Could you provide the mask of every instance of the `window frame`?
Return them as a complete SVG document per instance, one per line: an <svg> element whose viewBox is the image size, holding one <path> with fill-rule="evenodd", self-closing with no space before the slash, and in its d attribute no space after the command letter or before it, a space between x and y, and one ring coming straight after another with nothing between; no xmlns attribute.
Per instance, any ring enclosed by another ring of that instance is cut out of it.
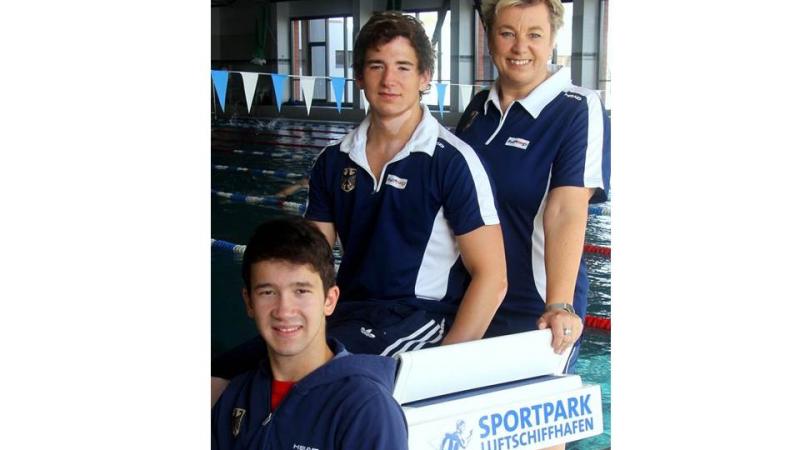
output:
<svg viewBox="0 0 800 450"><path fill-rule="evenodd" d="M328 19L337 18L342 19L342 40L345 53L345 64L344 71L346 80L343 93L342 106L352 108L354 104L353 100L348 101L348 93L354 88L350 85L354 82L347 77L348 67L353 64L347 52L352 53L352 48L348 49L348 19L353 20L353 15L321 15L319 16L293 16L289 18L289 25L290 67L294 68L296 60L294 36L294 21L300 21L301 30L300 39L306 45L301 50L306 58L309 74L305 73L306 69L301 62L298 66L302 73L294 73L290 75L314 76L321 77L317 75L311 75L310 71L311 63L311 53L313 47L323 47L325 58L325 73L324 77L325 95L324 99L318 98L312 98L312 107L336 107L336 100L328 100L332 95L332 89L330 85L331 62L329 57L328 36L330 27ZM310 41L309 21L324 19L325 30L324 31L325 41ZM289 77L290 83L290 98L285 104L293 106L305 106L301 90L297 89L299 95L295 95L295 83L299 83L300 79Z"/></svg>
<svg viewBox="0 0 800 450"><path fill-rule="evenodd" d="M452 72L455 68L451 67L450 79L442 80L442 56L444 52L440 50L443 46L444 39L440 39L437 43L438 48L434 48L434 51L436 60L434 70L435 73L432 72L431 83L442 83L442 81L447 81L452 91ZM436 8L413 8L409 9L403 9L401 12L405 14L413 14L416 19L419 20L419 14L422 13L437 12L437 22L438 20L438 14L440 13L440 9ZM445 101L451 104L443 104L443 112L452 112L452 103L450 103L450 99L446 96ZM450 14L450 19L452 22L452 9L445 12ZM435 93L435 89L431 85L431 92ZM438 101L432 105L438 106ZM429 107L431 105L426 103Z"/></svg>

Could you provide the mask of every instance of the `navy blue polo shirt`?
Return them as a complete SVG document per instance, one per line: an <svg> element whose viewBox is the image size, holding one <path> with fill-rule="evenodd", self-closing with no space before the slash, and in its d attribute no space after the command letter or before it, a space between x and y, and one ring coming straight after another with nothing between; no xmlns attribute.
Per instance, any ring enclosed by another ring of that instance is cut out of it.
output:
<svg viewBox="0 0 800 450"><path fill-rule="evenodd" d="M423 104L423 117L409 141L385 167L382 174L372 174L367 160L366 145L370 115L339 143L323 149L313 165L310 177L308 201L305 217L310 220L333 223L343 250L343 256L336 278L342 294L339 301L390 300L408 301L423 305L435 301L449 311L455 311L471 279L461 260L455 237L472 231L482 226L499 223L489 178L476 152L438 123Z"/></svg>
<svg viewBox="0 0 800 450"><path fill-rule="evenodd" d="M607 200L610 171L610 134L608 117L596 92L572 85L569 67L555 71L551 66L551 75L525 98L513 102L502 115L496 86L477 94L465 111L457 128L457 135L471 145L482 159L496 190L498 212L503 233L508 272L508 291L498 313L518 317L522 314L538 317L543 313L546 294L543 217L548 194L553 188L571 186L596 188L591 203ZM584 317L587 304L588 282L585 264L581 261L573 302L575 309Z"/></svg>

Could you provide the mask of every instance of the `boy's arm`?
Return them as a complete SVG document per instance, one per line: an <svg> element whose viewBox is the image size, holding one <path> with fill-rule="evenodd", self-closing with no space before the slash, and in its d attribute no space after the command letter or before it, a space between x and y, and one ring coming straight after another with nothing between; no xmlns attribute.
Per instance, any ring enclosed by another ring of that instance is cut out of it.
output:
<svg viewBox="0 0 800 450"><path fill-rule="evenodd" d="M310 222L318 228L326 238L332 249L334 245L336 238L336 232L334 224L330 222L325 222L310 220Z"/></svg>
<svg viewBox="0 0 800 450"><path fill-rule="evenodd" d="M499 225L484 225L468 233L456 237L463 263L470 274L471 280L460 305L451 328L442 341L442 345L468 341L482 338L500 304L505 296L507 287L506 266L502 233Z"/></svg>

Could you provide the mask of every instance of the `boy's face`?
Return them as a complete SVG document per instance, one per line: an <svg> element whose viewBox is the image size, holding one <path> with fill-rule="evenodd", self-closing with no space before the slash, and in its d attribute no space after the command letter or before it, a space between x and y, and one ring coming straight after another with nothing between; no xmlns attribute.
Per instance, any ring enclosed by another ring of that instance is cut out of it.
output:
<svg viewBox="0 0 800 450"><path fill-rule="evenodd" d="M427 85L430 81L430 72L419 73L418 59L410 41L406 37L399 36L376 49L372 48L366 50L363 78L357 81L357 85L365 91L365 95L370 105L370 109L376 116L387 119L403 115L419 105L419 94Z"/></svg>
<svg viewBox="0 0 800 450"><path fill-rule="evenodd" d="M325 292L320 275L308 264L300 265L281 260L264 260L251 265L250 291L242 289L248 315L253 318L258 329L273 356L302 360L305 355L315 354L326 346L325 325L325 318L333 312L338 299L338 289L335 285Z"/></svg>

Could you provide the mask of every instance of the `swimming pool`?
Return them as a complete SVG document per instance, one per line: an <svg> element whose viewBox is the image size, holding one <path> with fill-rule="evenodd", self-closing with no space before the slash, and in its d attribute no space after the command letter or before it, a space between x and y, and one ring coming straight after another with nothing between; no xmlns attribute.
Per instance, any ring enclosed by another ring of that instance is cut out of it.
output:
<svg viewBox="0 0 800 450"><path fill-rule="evenodd" d="M211 238L237 244L244 244L257 225L270 218L298 214L297 206L305 203L305 191L296 192L282 201L271 196L305 175L314 158L325 145L343 136L355 124L288 120L226 119L212 122L211 165ZM257 331L246 314L241 296L240 262L233 252L221 247L211 251L211 352L213 357L256 335ZM585 383L600 384L602 392L604 434L567 445L567 449L576 450L605 449L610 447L610 331L587 328L576 370ZM585 254L590 282L588 315L610 318L610 260L602 255ZM610 216L590 214L585 242L610 247ZM264 197L259 203L255 197Z"/></svg>

